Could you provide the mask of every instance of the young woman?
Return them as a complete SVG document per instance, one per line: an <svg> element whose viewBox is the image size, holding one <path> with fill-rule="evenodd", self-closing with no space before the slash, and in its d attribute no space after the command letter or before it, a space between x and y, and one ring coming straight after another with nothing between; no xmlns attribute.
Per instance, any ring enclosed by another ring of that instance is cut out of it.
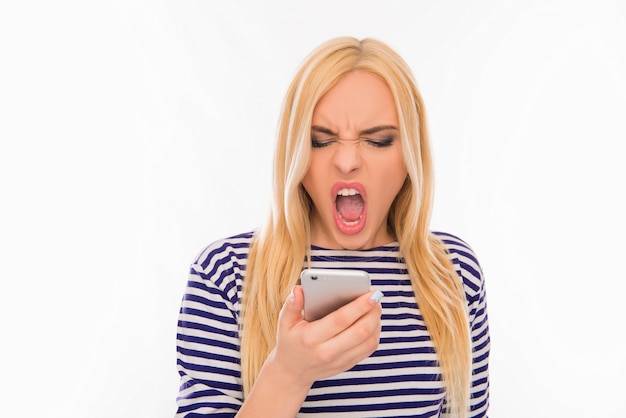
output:
<svg viewBox="0 0 626 418"><path fill-rule="evenodd" d="M429 232L433 190L433 172L423 103L407 64L382 42L370 39L336 38L320 46L307 57L288 90L279 129L274 168L273 202L269 219L259 230L215 242L202 251L193 265L181 310L178 332L178 366L181 379L177 417L221 416L226 417L486 417L489 389L488 372L489 338L483 277L479 264L468 245L450 234ZM310 267L366 270L371 276L371 291L317 321L308 322L303 319L304 294L298 283L301 270Z"/></svg>

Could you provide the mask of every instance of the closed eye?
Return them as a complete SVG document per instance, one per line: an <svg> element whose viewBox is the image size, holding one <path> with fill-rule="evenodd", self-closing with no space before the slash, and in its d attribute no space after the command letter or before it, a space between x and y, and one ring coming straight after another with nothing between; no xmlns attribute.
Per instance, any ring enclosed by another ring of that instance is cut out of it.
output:
<svg viewBox="0 0 626 418"><path fill-rule="evenodd" d="M326 147L336 142L337 141L337 137L332 137L320 138L313 135L311 138L311 144L312 148L321 148Z"/></svg>
<svg viewBox="0 0 626 418"><path fill-rule="evenodd" d="M338 138L336 133L327 128L321 126L317 126L313 125L311 129L311 146L314 148L322 148L330 145L337 141Z"/></svg>
<svg viewBox="0 0 626 418"><path fill-rule="evenodd" d="M395 138L391 136L383 138L362 138L362 140L368 144L378 148L382 148L391 146L394 142Z"/></svg>
<svg viewBox="0 0 626 418"><path fill-rule="evenodd" d="M395 126L387 125L377 126L361 131L358 140L344 140L340 139L337 133L325 127L313 125L311 129L311 144L312 148L322 148L327 147L338 142L354 142L363 143L376 148L383 148L391 146L395 142L397 129Z"/></svg>

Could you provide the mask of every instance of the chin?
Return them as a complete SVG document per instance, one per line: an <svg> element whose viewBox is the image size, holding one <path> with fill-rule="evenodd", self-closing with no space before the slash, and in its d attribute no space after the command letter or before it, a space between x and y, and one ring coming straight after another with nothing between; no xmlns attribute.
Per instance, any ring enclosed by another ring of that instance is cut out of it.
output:
<svg viewBox="0 0 626 418"><path fill-rule="evenodd" d="M335 237L335 241L342 249L349 250L363 250L372 248L376 247L376 238L370 235L369 236L365 230L359 233L354 235L348 235L338 232L338 236Z"/></svg>

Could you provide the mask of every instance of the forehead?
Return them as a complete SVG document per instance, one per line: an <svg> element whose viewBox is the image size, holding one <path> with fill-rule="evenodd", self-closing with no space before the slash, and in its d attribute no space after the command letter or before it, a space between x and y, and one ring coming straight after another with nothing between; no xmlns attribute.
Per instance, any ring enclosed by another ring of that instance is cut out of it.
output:
<svg viewBox="0 0 626 418"><path fill-rule="evenodd" d="M313 124L334 125L338 128L362 127L363 124L392 124L397 125L397 112L393 95L389 87L380 77L364 70L354 70L341 77L337 83L321 98L314 109L313 118Z"/></svg>

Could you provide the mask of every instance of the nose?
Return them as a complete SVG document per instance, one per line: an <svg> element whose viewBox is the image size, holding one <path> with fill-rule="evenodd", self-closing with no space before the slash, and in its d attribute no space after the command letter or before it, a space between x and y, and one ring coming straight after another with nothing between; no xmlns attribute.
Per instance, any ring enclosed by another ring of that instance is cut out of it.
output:
<svg viewBox="0 0 626 418"><path fill-rule="evenodd" d="M333 159L334 166L343 174L349 174L357 170L361 167L362 161L359 143L361 142L357 140L355 141L340 141L337 147L335 147L335 152Z"/></svg>

